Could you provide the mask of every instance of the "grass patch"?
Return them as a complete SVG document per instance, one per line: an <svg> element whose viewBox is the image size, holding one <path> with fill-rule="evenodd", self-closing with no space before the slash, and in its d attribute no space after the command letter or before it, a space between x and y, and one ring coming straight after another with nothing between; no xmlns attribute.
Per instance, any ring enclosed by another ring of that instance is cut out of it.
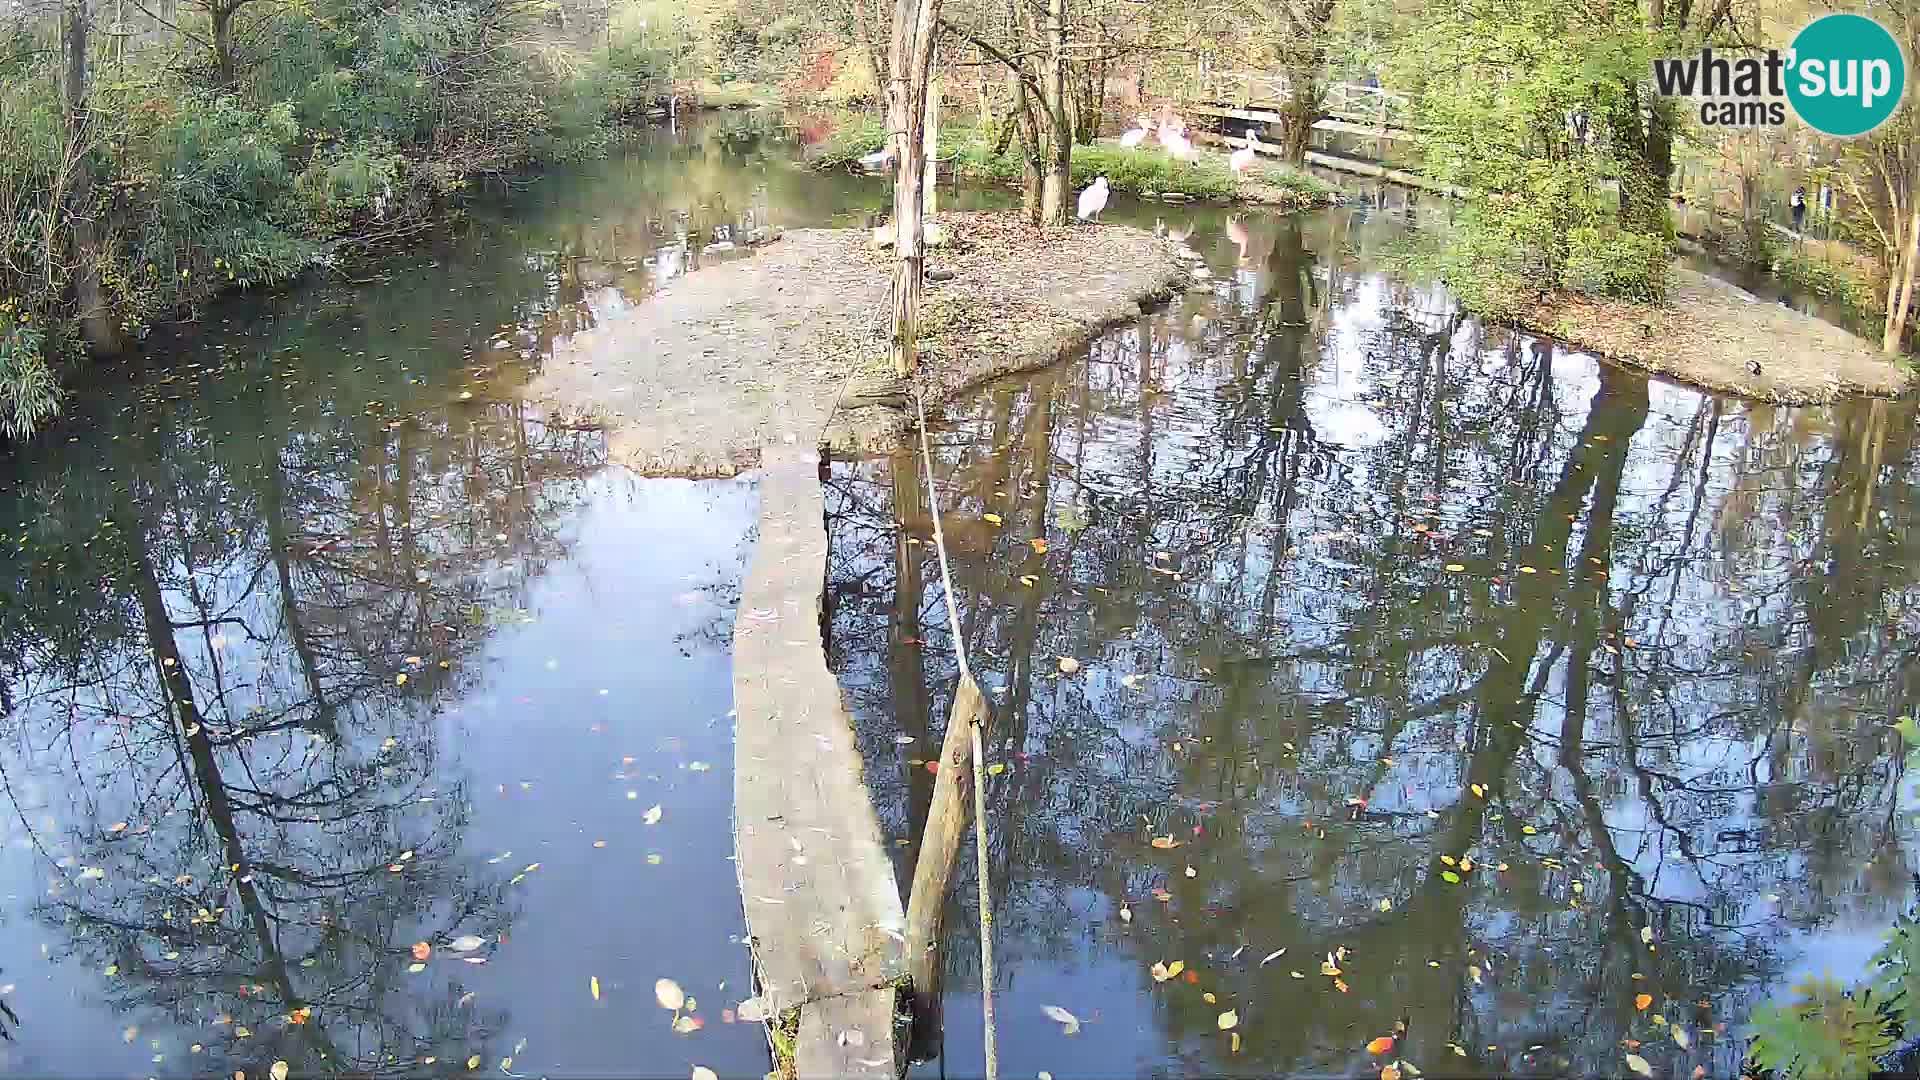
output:
<svg viewBox="0 0 1920 1080"><path fill-rule="evenodd" d="M1335 195L1335 187L1318 177L1285 165L1262 163L1256 166L1254 174L1260 182L1270 185L1313 205L1317 205L1330 201Z"/></svg>
<svg viewBox="0 0 1920 1080"><path fill-rule="evenodd" d="M1777 260L1774 273L1782 280L1796 287L1837 302L1858 316L1878 318L1884 316L1886 306L1883 288L1842 266L1791 252L1783 252Z"/></svg>
<svg viewBox="0 0 1920 1080"><path fill-rule="evenodd" d="M702 107L719 108L767 107L782 104L784 99L779 90L769 85L747 81L736 81L723 83L701 80L694 85L694 94Z"/></svg>
<svg viewBox="0 0 1920 1080"><path fill-rule="evenodd" d="M801 1009L795 1006L782 1014L777 1021L767 1026L775 1058L775 1073L784 1080L794 1080L797 1076L795 1049L801 1021Z"/></svg>

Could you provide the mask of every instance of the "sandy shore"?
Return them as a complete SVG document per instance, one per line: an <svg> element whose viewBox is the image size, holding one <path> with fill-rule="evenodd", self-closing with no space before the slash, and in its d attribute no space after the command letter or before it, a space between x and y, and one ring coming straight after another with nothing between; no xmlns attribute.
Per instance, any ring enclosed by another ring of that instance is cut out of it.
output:
<svg viewBox="0 0 1920 1080"><path fill-rule="evenodd" d="M1914 389L1914 373L1898 359L1884 356L1873 344L1831 324L1759 298L1728 283L1677 267L1667 302L1657 305L1571 296L1552 298L1516 320L1524 327L1550 335L1614 361L1716 391L1783 405L1827 403L1847 395L1900 396Z"/></svg>

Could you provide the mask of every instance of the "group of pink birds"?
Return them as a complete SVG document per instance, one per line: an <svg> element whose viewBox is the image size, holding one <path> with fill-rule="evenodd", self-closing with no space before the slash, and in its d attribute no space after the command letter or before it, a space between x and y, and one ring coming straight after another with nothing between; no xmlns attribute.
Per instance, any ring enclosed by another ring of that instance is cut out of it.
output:
<svg viewBox="0 0 1920 1080"><path fill-rule="evenodd" d="M1144 116L1136 118L1136 126L1121 137L1120 145L1125 148L1136 148L1153 136L1173 158L1184 161L1191 160L1196 152L1194 145L1187 135L1185 122L1169 108L1163 106L1157 120ZM1234 175L1242 174L1250 167L1256 158L1259 142L1257 133L1249 128L1246 145L1233 152L1229 159L1229 166Z"/></svg>

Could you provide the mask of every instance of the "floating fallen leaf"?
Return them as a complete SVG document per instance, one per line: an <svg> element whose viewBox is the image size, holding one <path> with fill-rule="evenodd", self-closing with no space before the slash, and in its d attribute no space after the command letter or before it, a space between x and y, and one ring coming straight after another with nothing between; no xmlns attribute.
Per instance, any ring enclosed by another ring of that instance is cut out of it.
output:
<svg viewBox="0 0 1920 1080"><path fill-rule="evenodd" d="M1535 827L1530 825L1526 825L1521 828L1524 835L1534 835L1538 832Z"/></svg>
<svg viewBox="0 0 1920 1080"><path fill-rule="evenodd" d="M1320 973L1325 976L1333 977L1338 976L1342 973L1330 954L1328 959L1324 960L1320 967Z"/></svg>
<svg viewBox="0 0 1920 1080"><path fill-rule="evenodd" d="M992 513L983 514L983 520L991 524L997 525L1002 524L1003 520L1000 515Z"/></svg>
<svg viewBox="0 0 1920 1080"><path fill-rule="evenodd" d="M405 673L400 673L395 676L395 684L398 686L404 686L408 680L408 675Z"/></svg>
<svg viewBox="0 0 1920 1080"><path fill-rule="evenodd" d="M1062 656L1057 658L1059 671L1063 674L1071 675L1078 672L1081 668L1081 662L1074 658Z"/></svg>
<svg viewBox="0 0 1920 1080"><path fill-rule="evenodd" d="M1396 1063L1389 1063L1383 1066L1379 1074L1379 1080L1401 1080L1402 1074L1400 1069Z"/></svg>
<svg viewBox="0 0 1920 1080"><path fill-rule="evenodd" d="M1393 907L1392 899L1386 898L1382 898L1377 902L1376 907L1383 912L1390 912Z"/></svg>
<svg viewBox="0 0 1920 1080"><path fill-rule="evenodd" d="M1476 783L1470 786L1470 789L1476 797L1484 797L1485 793L1485 788L1481 785Z"/></svg>
<svg viewBox="0 0 1920 1080"><path fill-rule="evenodd" d="M1033 538L1029 542L1036 554L1045 554L1048 549L1047 541L1043 538Z"/></svg>
<svg viewBox="0 0 1920 1080"><path fill-rule="evenodd" d="M411 953L414 959L418 961L425 961L430 958L432 947L427 941L421 941L413 944L411 948Z"/></svg>
<svg viewBox="0 0 1920 1080"><path fill-rule="evenodd" d="M1670 1027L1670 1034L1674 1042L1682 1049L1690 1049L1691 1037L1687 1029L1681 1025L1675 1024Z"/></svg>
<svg viewBox="0 0 1920 1080"><path fill-rule="evenodd" d="M1179 847L1182 842L1169 835L1167 836L1157 836L1152 839L1151 846L1157 849L1165 850Z"/></svg>
<svg viewBox="0 0 1920 1080"><path fill-rule="evenodd" d="M103 879L105 875L105 871L101 868L97 867L86 867L81 872L79 876L81 880L96 880Z"/></svg>
<svg viewBox="0 0 1920 1080"><path fill-rule="evenodd" d="M643 815L643 820L645 824L650 825L656 824L661 818L663 813L663 809L658 803L647 810Z"/></svg>
<svg viewBox="0 0 1920 1080"><path fill-rule="evenodd" d="M1642 993L1635 996L1635 1006L1637 1010L1644 1011L1648 1009L1652 1003L1653 999L1650 994Z"/></svg>
<svg viewBox="0 0 1920 1080"><path fill-rule="evenodd" d="M1441 877L1447 882L1451 884L1459 884L1462 880L1460 876L1452 870L1442 872Z"/></svg>
<svg viewBox="0 0 1920 1080"><path fill-rule="evenodd" d="M598 1001L601 997L601 992L600 983L596 975L590 978L590 992L593 1000Z"/></svg>
<svg viewBox="0 0 1920 1080"><path fill-rule="evenodd" d="M466 1062L466 1066L469 1071L477 1069L481 1062L481 1056L476 1054L471 1056Z"/></svg>
<svg viewBox="0 0 1920 1080"><path fill-rule="evenodd" d="M272 1080L287 1080L290 1071L288 1063L283 1060L277 1060L272 1063L269 1072Z"/></svg>
<svg viewBox="0 0 1920 1080"><path fill-rule="evenodd" d="M1197 877L1197 871L1191 865L1187 865L1184 870L1185 876L1191 879Z"/></svg>
<svg viewBox="0 0 1920 1080"><path fill-rule="evenodd" d="M717 1074L712 1070L704 1066L695 1066L692 1071L691 1076L691 1080L718 1080Z"/></svg>
<svg viewBox="0 0 1920 1080"><path fill-rule="evenodd" d="M1022 585L1030 588L1036 586L1038 581L1038 577L1034 575L1020 575L1019 580Z"/></svg>
<svg viewBox="0 0 1920 1080"><path fill-rule="evenodd" d="M407 969L409 973L420 973L426 969L426 964L419 962L414 962L409 964Z"/></svg>
<svg viewBox="0 0 1920 1080"><path fill-rule="evenodd" d="M117 975L119 971L119 968L117 964L107 965L105 969L104 974L109 977Z"/></svg>
<svg viewBox="0 0 1920 1080"><path fill-rule="evenodd" d="M1391 1051L1395 1044L1395 1039L1391 1036L1380 1036L1371 1040L1366 1047L1368 1053L1375 1055L1382 1055Z"/></svg>
<svg viewBox="0 0 1920 1080"><path fill-rule="evenodd" d="M1231 1030L1237 1026L1239 1019L1235 1010L1228 1010L1219 1014L1217 1021L1218 1030L1226 1031Z"/></svg>
<svg viewBox="0 0 1920 1080"><path fill-rule="evenodd" d="M1163 962L1154 962L1150 968L1150 973L1155 981L1164 983L1172 977L1172 974Z"/></svg>
<svg viewBox="0 0 1920 1080"><path fill-rule="evenodd" d="M1258 966L1264 967L1267 963L1284 955L1287 950L1283 947L1267 955L1260 961Z"/></svg>
<svg viewBox="0 0 1920 1080"><path fill-rule="evenodd" d="M1476 965L1470 965L1468 971L1471 978L1475 984L1482 984L1482 969Z"/></svg>
<svg viewBox="0 0 1920 1080"><path fill-rule="evenodd" d="M1651 926L1643 926L1640 932L1641 941L1645 944L1651 944L1653 940L1653 930Z"/></svg>
<svg viewBox="0 0 1920 1080"><path fill-rule="evenodd" d="M680 1016L673 1022L673 1030L680 1034L689 1034L700 1029L704 1026L704 1022L696 1016Z"/></svg>
<svg viewBox="0 0 1920 1080"><path fill-rule="evenodd" d="M1133 915L1130 908L1124 904L1119 912L1119 916L1123 923L1131 923Z"/></svg>
<svg viewBox="0 0 1920 1080"><path fill-rule="evenodd" d="M656 980L656 999L662 1008L672 1011L677 1011L685 1005L686 996L680 985L667 977Z"/></svg>
<svg viewBox="0 0 1920 1080"><path fill-rule="evenodd" d="M502 1073L509 1073L513 1063L513 1057L503 1057L498 1066Z"/></svg>
<svg viewBox="0 0 1920 1080"><path fill-rule="evenodd" d="M123 1042L132 1043L138 1035L138 1026L129 1026L123 1032Z"/></svg>
<svg viewBox="0 0 1920 1080"><path fill-rule="evenodd" d="M1123 686L1129 689L1137 689L1143 683L1146 676L1142 674L1135 673L1123 676L1120 680Z"/></svg>
<svg viewBox="0 0 1920 1080"><path fill-rule="evenodd" d="M1642 1056L1630 1053L1625 1055L1626 1065L1635 1073L1642 1076L1652 1077L1652 1067Z"/></svg>
<svg viewBox="0 0 1920 1080"><path fill-rule="evenodd" d="M1186 967L1183 960L1176 960L1169 965L1167 969L1170 977L1176 977L1182 974Z"/></svg>
<svg viewBox="0 0 1920 1080"><path fill-rule="evenodd" d="M1063 1008L1056 1005L1047 1005L1042 1007L1043 1013L1051 1019L1063 1025L1063 1034L1070 1036L1078 1032L1081 1022L1070 1012Z"/></svg>
<svg viewBox="0 0 1920 1080"><path fill-rule="evenodd" d="M484 944L485 939L475 935L462 935L447 943L445 947L451 951L458 952L467 952L478 948Z"/></svg>
<svg viewBox="0 0 1920 1080"><path fill-rule="evenodd" d="M1462 572L1467 568L1462 564L1456 563L1449 563L1444 568L1449 572Z"/></svg>
<svg viewBox="0 0 1920 1080"><path fill-rule="evenodd" d="M1211 992L1205 992L1203 995L1203 1000L1208 1004L1217 1004L1217 998L1215 994Z"/></svg>
<svg viewBox="0 0 1920 1080"><path fill-rule="evenodd" d="M1002 774L1006 771L1007 767L1004 763L995 763L988 766L986 770L989 775L998 775Z"/></svg>
<svg viewBox="0 0 1920 1080"><path fill-rule="evenodd" d="M288 1023L292 1025L304 1025L311 1016L311 1007L304 1006L290 1012L287 1017Z"/></svg>
<svg viewBox="0 0 1920 1080"><path fill-rule="evenodd" d="M129 826L129 822L121 821L113 824L109 829L109 833L116 834L126 830Z"/></svg>

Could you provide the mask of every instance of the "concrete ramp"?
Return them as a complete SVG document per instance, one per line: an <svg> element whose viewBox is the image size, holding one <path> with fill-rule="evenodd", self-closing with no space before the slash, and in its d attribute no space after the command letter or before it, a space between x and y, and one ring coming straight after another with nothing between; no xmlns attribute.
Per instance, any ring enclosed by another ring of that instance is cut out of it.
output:
<svg viewBox="0 0 1920 1080"><path fill-rule="evenodd" d="M776 1019L800 1008L799 1077L893 1075L898 1057L893 1032L895 990L905 975L904 913L882 835L863 778L863 765L837 682L825 664L820 609L827 550L818 452L789 445L767 448L762 459L760 531L734 632L734 696L736 712L735 841L743 902L762 995Z"/></svg>

